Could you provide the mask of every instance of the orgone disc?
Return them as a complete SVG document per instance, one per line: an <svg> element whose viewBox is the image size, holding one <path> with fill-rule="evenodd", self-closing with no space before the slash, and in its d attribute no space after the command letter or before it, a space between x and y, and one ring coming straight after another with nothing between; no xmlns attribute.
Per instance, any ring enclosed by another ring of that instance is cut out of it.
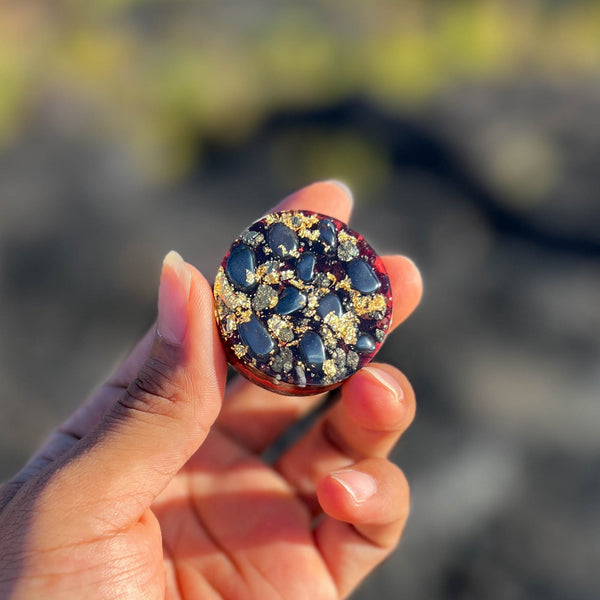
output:
<svg viewBox="0 0 600 600"><path fill-rule="evenodd" d="M270 214L252 224L232 244L217 272L214 285L215 311L219 330L229 362L243 375L260 386L286 395L309 395L332 389L368 363L378 351L391 324L392 296L390 282L382 260L362 236L337 219L308 211L284 211Z"/></svg>

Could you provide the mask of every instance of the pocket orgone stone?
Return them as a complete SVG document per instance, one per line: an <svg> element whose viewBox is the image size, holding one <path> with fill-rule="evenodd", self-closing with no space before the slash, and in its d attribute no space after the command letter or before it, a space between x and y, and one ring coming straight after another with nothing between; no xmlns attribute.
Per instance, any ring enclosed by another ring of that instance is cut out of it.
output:
<svg viewBox="0 0 600 600"><path fill-rule="evenodd" d="M229 362L242 375L259 385L275 392L288 395L309 395L333 389L371 360L379 349L390 326L392 310L392 294L389 279L382 261L363 237L336 219L308 211L285 211L270 214L251 225L233 242L216 275L214 286L215 309L218 327Z"/></svg>

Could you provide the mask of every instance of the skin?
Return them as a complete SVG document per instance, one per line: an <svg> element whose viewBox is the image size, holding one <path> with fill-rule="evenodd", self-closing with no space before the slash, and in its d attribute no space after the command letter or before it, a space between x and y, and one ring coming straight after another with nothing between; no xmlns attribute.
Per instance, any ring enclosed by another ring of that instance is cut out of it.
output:
<svg viewBox="0 0 600 600"><path fill-rule="evenodd" d="M395 367L375 363L353 375L340 389L338 399L304 435L271 465L261 460L261 453L291 424L323 399L278 396L239 378L225 390L226 362L214 323L211 287L194 267L169 254L161 274L157 327L148 332L105 384L97 389L0 493L0 598L121 599L330 599L345 598L395 548L409 512L409 488L400 469L387 460L388 453L415 416L415 398L409 382ZM312 209L348 222L353 201L342 185L323 181L300 190L272 210ZM411 260L398 256L384 257L394 294L394 328L416 308L422 292L421 277Z"/></svg>

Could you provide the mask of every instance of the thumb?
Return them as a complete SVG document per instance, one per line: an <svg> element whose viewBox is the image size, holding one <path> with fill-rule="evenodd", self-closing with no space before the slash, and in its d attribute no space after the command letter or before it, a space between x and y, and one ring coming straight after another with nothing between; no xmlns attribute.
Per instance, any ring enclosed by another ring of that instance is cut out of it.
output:
<svg viewBox="0 0 600 600"><path fill-rule="evenodd" d="M226 362L214 321L212 289L202 275L175 252L170 252L164 259L160 280L157 327L150 355L131 384L98 425L65 455L65 461L52 478L51 486L61 498L54 499L73 508L93 504L95 520L104 521L101 514L105 509L113 526L124 526L141 515L204 441L220 410L225 383Z"/></svg>

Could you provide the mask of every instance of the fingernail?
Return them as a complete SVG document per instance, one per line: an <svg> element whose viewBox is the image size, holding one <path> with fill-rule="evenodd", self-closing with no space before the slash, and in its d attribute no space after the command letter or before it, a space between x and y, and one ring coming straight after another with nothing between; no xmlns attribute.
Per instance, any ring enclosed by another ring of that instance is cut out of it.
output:
<svg viewBox="0 0 600 600"><path fill-rule="evenodd" d="M352 203L354 203L354 198L353 193L349 186L343 182L339 181L340 180L331 179L326 182L335 185L344 191L344 193L348 196Z"/></svg>
<svg viewBox="0 0 600 600"><path fill-rule="evenodd" d="M352 497L354 501L358 504L365 502L375 494L377 490L377 484L374 478L370 475L366 473L353 470L342 470L330 474L330 476L343 486Z"/></svg>
<svg viewBox="0 0 600 600"><path fill-rule="evenodd" d="M191 282L191 275L181 256L176 251L170 251L164 258L160 280L158 299L157 333L166 341L173 344L181 344L184 339L187 327L188 306Z"/></svg>
<svg viewBox="0 0 600 600"><path fill-rule="evenodd" d="M399 404L403 398L403 393L402 389L394 377L385 371L372 366L363 367L363 371L376 380L381 385L387 389L393 396L393 400L395 404Z"/></svg>

